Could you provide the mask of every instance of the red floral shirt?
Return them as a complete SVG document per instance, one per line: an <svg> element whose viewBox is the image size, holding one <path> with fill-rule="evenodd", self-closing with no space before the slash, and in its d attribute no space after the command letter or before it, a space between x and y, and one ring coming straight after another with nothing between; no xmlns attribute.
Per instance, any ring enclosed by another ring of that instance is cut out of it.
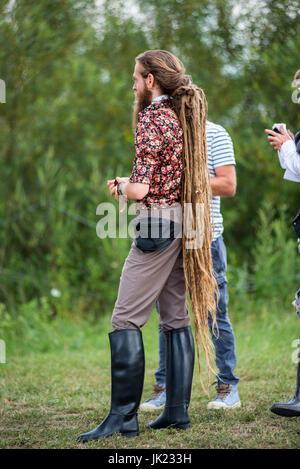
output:
<svg viewBox="0 0 300 469"><path fill-rule="evenodd" d="M176 202L180 202L181 196L181 180L183 168L182 150L183 148L183 133L178 119L174 111L172 110L170 100L154 102L139 113L135 139L135 150L136 154L132 173L129 181L132 183L142 183L149 184L149 193L141 200L142 208L168 207Z"/></svg>

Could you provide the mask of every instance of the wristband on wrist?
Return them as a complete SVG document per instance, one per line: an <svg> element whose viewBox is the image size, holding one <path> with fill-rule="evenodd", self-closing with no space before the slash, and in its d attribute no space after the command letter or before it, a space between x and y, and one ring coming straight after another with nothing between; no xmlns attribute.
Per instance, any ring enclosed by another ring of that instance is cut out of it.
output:
<svg viewBox="0 0 300 469"><path fill-rule="evenodd" d="M127 198L127 195L122 192L122 187L123 183L119 183L117 187L117 191L118 195L123 197L126 198Z"/></svg>

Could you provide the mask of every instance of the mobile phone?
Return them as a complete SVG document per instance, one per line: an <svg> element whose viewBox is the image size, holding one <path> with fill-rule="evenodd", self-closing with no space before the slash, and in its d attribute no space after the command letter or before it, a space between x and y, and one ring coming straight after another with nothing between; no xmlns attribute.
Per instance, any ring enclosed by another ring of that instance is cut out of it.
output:
<svg viewBox="0 0 300 469"><path fill-rule="evenodd" d="M275 132L280 134L282 133L281 130L281 126L283 129L283 134L285 133L287 134L286 124L284 123L275 123L274 125L273 123L272 130Z"/></svg>
<svg viewBox="0 0 300 469"><path fill-rule="evenodd" d="M280 134L282 133L276 128L272 128L272 131ZM274 135L269 132L268 133L268 134L268 135L272 136Z"/></svg>

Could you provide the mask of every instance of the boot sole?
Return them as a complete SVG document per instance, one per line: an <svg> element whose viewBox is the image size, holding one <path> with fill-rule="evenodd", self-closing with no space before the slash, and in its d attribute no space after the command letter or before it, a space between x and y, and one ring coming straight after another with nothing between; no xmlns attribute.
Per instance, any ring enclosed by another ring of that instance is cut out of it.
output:
<svg viewBox="0 0 300 469"><path fill-rule="evenodd" d="M180 430L186 430L190 428L191 428L191 424L180 424L182 425L174 424L176 425L172 425L168 428L172 428Z"/></svg>
<svg viewBox="0 0 300 469"><path fill-rule="evenodd" d="M113 432L113 433L102 435L98 437L92 438L91 436L90 438L78 439L78 437L76 441L79 443L87 443L90 441L96 441L102 438L109 438L113 436L115 434L120 434L124 437L129 438L135 437L139 435L139 432Z"/></svg>
<svg viewBox="0 0 300 469"><path fill-rule="evenodd" d="M139 434L139 432L121 432L121 434L123 437L130 438L137 437Z"/></svg>
<svg viewBox="0 0 300 469"><path fill-rule="evenodd" d="M280 416L287 417L300 417L300 410L299 412L287 409L271 409L273 408L269 409L275 414Z"/></svg>
<svg viewBox="0 0 300 469"><path fill-rule="evenodd" d="M190 423L187 424L171 424L167 426L156 427L152 427L150 424L146 424L146 428L149 428L153 430L168 429L185 430L192 428Z"/></svg>

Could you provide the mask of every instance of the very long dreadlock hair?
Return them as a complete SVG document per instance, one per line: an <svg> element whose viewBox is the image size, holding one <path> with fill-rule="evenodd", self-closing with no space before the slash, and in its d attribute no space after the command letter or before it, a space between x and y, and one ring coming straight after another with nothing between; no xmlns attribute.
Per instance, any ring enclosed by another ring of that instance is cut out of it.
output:
<svg viewBox="0 0 300 469"><path fill-rule="evenodd" d="M168 94L171 98L174 110L180 121L183 132L183 154L184 170L182 182L182 192L183 228L182 233L183 261L186 283L189 293L194 320L199 372L202 387L207 391L209 384L209 377L211 368L212 344L209 333L208 320L208 312L212 313L213 331L217 331L216 316L217 284L213 274L213 270L211 254L212 230L210 211L211 190L207 162L206 133L207 103L203 90L192 84L189 76L185 74L185 70L180 60L172 54L163 50L151 50L143 53L136 58L145 70L145 77L151 73L164 93ZM203 352L208 366L207 381L207 388L204 387L201 375L200 362L200 346Z"/></svg>

